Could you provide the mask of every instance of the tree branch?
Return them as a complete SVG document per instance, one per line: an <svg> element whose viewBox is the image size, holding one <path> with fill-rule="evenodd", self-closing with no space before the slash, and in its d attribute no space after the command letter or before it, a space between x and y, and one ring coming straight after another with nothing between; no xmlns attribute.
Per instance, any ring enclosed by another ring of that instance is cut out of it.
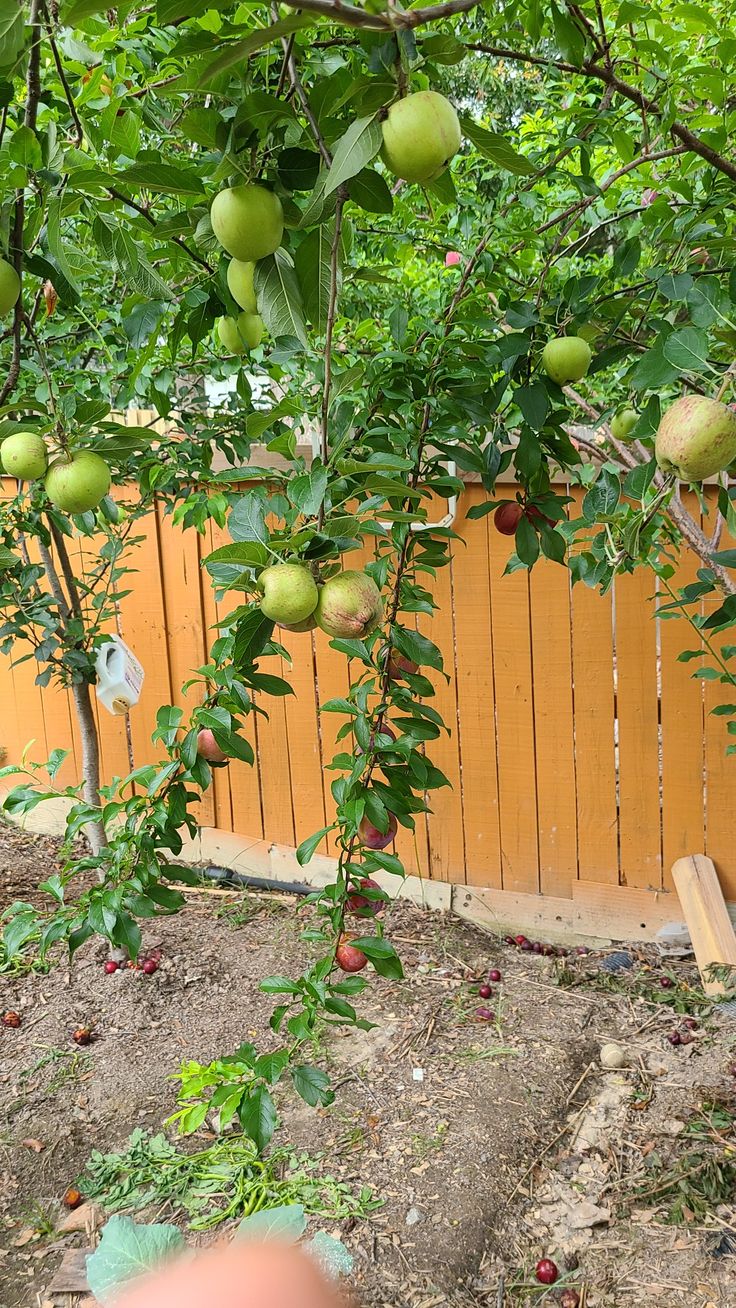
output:
<svg viewBox="0 0 736 1308"><path fill-rule="evenodd" d="M157 222L146 208L123 194L114 188L107 187L108 194L113 198L118 200L138 212L153 228L157 228ZM166 238L177 244L196 262L212 274L214 270L207 260L194 250L179 236L171 236Z"/></svg>
<svg viewBox="0 0 736 1308"><path fill-rule="evenodd" d="M477 43L473 43L466 48L497 58L555 68L572 75L592 77L611 87L614 91L634 104L647 114L660 118L666 113L657 103L629 83L618 77L614 66L605 66L586 59L580 67L567 62L514 50ZM669 132L690 151L700 156L719 171L736 181L736 164L719 153L678 120L673 120L668 127Z"/></svg>
<svg viewBox="0 0 736 1308"><path fill-rule="evenodd" d="M340 0L282 0L288 7L316 14L340 25L388 32L404 29L414 29L459 14L465 13L477 7L481 0L446 0L442 3L408 11L398 10L391 7L384 13L375 14Z"/></svg>

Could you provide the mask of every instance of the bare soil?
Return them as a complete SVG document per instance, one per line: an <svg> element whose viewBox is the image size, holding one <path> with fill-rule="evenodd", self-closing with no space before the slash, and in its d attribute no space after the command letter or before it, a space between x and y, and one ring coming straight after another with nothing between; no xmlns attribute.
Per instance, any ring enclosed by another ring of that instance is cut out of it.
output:
<svg viewBox="0 0 736 1308"><path fill-rule="evenodd" d="M594 989L602 954L575 959L576 986L560 989L551 959L525 954L457 920L400 904L392 908L388 928L405 965L404 981L373 979L361 1011L377 1025L368 1033L329 1028L314 1053L338 1090L332 1108L313 1111L287 1091L279 1097L279 1144L320 1157L328 1173L356 1189L367 1184L384 1205L368 1220L315 1224L341 1236L355 1257L354 1292L363 1308L435 1308L559 1303L559 1292L536 1284L533 1266L542 1255L554 1257L585 1308L646 1304L654 1308L725 1308L736 1303L736 1261L723 1237L735 1223L733 1199L681 1225L667 1225L668 1202L656 1193L658 1169L677 1156L693 1113L707 1100L736 1105L728 1067L736 1055L736 1027L722 1014L701 1021L691 1044L673 1049L664 1038L678 1021L641 993L652 957L637 950L632 983L620 993ZM105 946L93 941L50 973L0 977L0 1008L21 1013L21 1027L0 1032L0 1308L71 1308L85 1297L48 1290L67 1250L89 1245L89 1234L58 1232L65 1213L60 1199L93 1150L121 1149L135 1126L158 1132L177 1103L172 1074L184 1059L211 1060L251 1038L264 1050L275 1042L267 1022L274 1002L258 990L259 979L271 973L298 974L313 947L299 939L311 911L285 896L251 897L252 917L237 929L215 911L243 897L214 889L190 893L182 913L146 923L146 947L162 949L161 969L151 978L133 970L104 975ZM4 903L34 897L34 888L55 867L55 841L0 827L0 868ZM37 1066L55 1051L75 1051L70 1032L81 1022L93 1026L96 1038L57 1085L60 1059ZM473 984L495 965L504 973L492 1002L498 1022L479 1023ZM616 1072L601 1069L598 1049L607 1039L623 1043L631 1065ZM682 984L697 980L691 965L677 965ZM725 1159L736 1145L732 1131L722 1142ZM635 1184L656 1192L635 1197Z"/></svg>

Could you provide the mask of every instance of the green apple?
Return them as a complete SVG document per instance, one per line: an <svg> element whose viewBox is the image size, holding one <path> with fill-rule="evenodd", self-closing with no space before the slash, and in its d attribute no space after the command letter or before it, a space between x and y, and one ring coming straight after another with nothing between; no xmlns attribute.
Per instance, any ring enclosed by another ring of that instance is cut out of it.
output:
<svg viewBox="0 0 736 1308"><path fill-rule="evenodd" d="M736 416L727 405L708 397L697 395L686 395L675 401L662 418L655 439L655 453L658 466L666 473L674 473L681 481L696 482L725 470L736 458Z"/></svg>
<svg viewBox="0 0 736 1308"><path fill-rule="evenodd" d="M317 623L321 629L331 636L347 638L361 638L373 631L380 621L383 611L383 605L380 592L372 578L365 573L355 570L347 570L331 578L321 587L316 612Z"/></svg>
<svg viewBox="0 0 736 1308"><path fill-rule="evenodd" d="M244 262L234 258L227 267L227 283L231 294L238 305L248 314L257 314L257 303L254 288L254 276L255 264L251 262Z"/></svg>
<svg viewBox="0 0 736 1308"><path fill-rule="evenodd" d="M624 407L616 412L610 421L611 434L617 440L624 442L628 441L630 435L638 421L638 414L631 407Z"/></svg>
<svg viewBox="0 0 736 1308"><path fill-rule="evenodd" d="M283 211L279 197L264 187L256 184L247 184L221 190L213 201L210 214L213 231L221 246L234 258L244 262L255 262L274 252L281 243L283 232Z"/></svg>
<svg viewBox="0 0 736 1308"><path fill-rule="evenodd" d="M285 563L268 566L259 574L257 585L263 595L261 609L265 616L277 623L289 626L300 623L309 618L316 608L318 597L317 584L310 570L302 565L294 563Z"/></svg>
<svg viewBox="0 0 736 1308"><path fill-rule="evenodd" d="M102 457L91 451L83 451L70 457L61 458L52 463L46 475L45 486L48 497L57 508L66 513L79 514L96 508L107 493L111 483L110 469Z"/></svg>
<svg viewBox="0 0 736 1308"><path fill-rule="evenodd" d="M592 353L587 341L578 336L557 337L546 344L542 357L542 364L548 376L559 385L578 381L586 375L592 359Z"/></svg>
<svg viewBox="0 0 736 1308"><path fill-rule="evenodd" d="M7 474L21 480L36 480L45 474L47 467L47 450L44 441L37 433L29 431L21 431L8 436L0 447L0 463Z"/></svg>
<svg viewBox="0 0 736 1308"><path fill-rule="evenodd" d="M410 182L427 183L440 175L461 146L461 130L457 114L451 103L442 95L433 91L422 91L407 96L395 102L390 108L382 126L383 138L382 157L389 170L396 176Z"/></svg>
<svg viewBox="0 0 736 1308"><path fill-rule="evenodd" d="M14 307L20 295L21 283L15 268L5 259L0 258L0 317L7 315Z"/></svg>
<svg viewBox="0 0 736 1308"><path fill-rule="evenodd" d="M259 345L263 335L264 325L259 315L243 312L236 319L229 317L221 317L217 323L217 330L220 341L228 353L242 355L255 348Z"/></svg>

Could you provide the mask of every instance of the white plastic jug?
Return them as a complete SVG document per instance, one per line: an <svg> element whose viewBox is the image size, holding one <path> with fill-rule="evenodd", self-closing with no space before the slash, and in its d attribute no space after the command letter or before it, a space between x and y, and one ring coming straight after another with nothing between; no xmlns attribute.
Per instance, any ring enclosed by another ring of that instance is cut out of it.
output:
<svg viewBox="0 0 736 1308"><path fill-rule="evenodd" d="M99 649L95 665L97 676L96 692L98 700L114 715L124 715L139 700L144 678L144 669L130 649L118 635L112 635Z"/></svg>

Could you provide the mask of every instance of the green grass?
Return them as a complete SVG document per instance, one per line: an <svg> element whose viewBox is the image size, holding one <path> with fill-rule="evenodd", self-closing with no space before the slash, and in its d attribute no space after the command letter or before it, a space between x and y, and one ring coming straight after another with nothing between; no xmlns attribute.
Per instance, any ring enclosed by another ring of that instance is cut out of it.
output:
<svg viewBox="0 0 736 1308"><path fill-rule="evenodd" d="M50 1046L38 1046L45 1051L31 1067L23 1070L19 1076L22 1081L30 1080L48 1066L53 1070L45 1086L47 1094L54 1094L87 1073L92 1065L92 1058L90 1054L77 1049L66 1049Z"/></svg>

